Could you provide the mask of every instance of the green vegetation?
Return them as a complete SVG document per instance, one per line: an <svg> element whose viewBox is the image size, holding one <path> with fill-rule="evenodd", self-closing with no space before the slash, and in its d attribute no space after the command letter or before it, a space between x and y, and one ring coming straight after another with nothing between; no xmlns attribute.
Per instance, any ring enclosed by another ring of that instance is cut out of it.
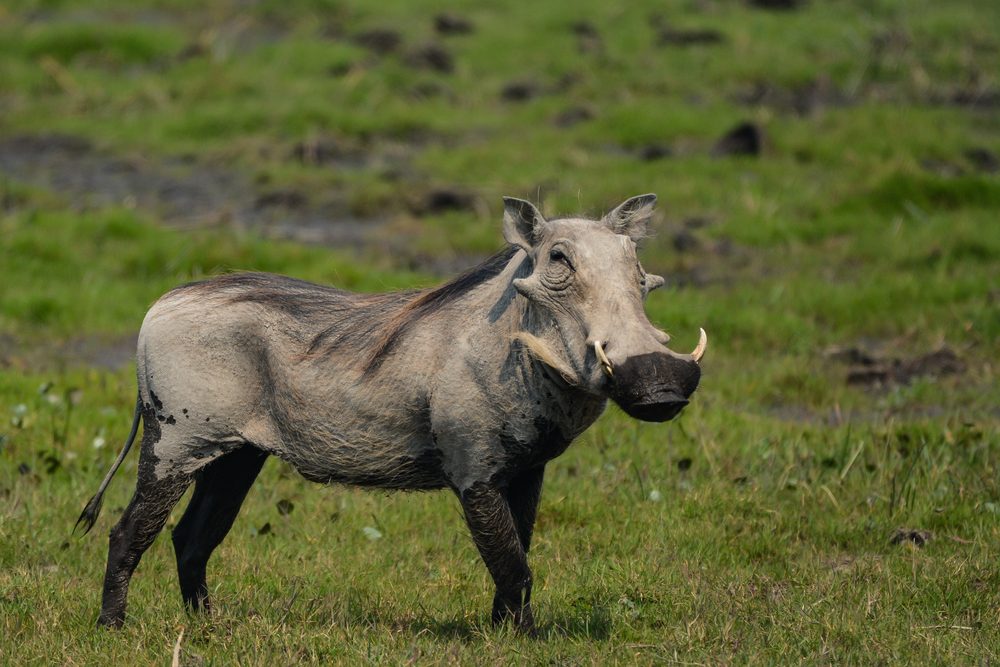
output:
<svg viewBox="0 0 1000 667"><path fill-rule="evenodd" d="M180 664L396 663L808 663L981 664L1000 660L1000 302L1000 34L1000 5L990 0L806 3L791 11L769 11L738 2L604 3L452 3L448 12L472 24L471 33L436 33L437 2L314 0L310 2L15 2L0 7L0 663L164 664L182 631ZM711 338L702 386L680 420L666 425L636 424L614 408L549 468L532 555L540 640L489 627L490 583L449 494L382 494L306 483L277 461L269 462L209 571L218 612L209 619L184 615L166 531L147 553L133 581L129 622L121 633L95 631L108 531L132 491L137 457L131 456L110 488L95 536L71 538L70 528L127 434L135 388L127 350L149 304L174 284L229 270L262 269L365 291L426 285L500 246L500 195L533 198L549 213L592 213L647 190L659 193L662 213L642 255L647 269L668 276L668 286L650 297L647 310L685 349L704 325ZM761 155L718 155L716 141L741 121L763 132Z"/></svg>

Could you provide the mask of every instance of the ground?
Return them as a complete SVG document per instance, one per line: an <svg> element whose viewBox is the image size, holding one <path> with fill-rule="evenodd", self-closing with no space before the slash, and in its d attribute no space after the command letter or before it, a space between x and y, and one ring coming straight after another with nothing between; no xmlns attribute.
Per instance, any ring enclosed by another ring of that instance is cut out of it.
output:
<svg viewBox="0 0 1000 667"><path fill-rule="evenodd" d="M330 662L441 663L992 663L1000 659L1000 385L1000 35L1000 6L991 0L843 2L757 0L613 3L409 2L35 2L12 0L0 11L0 663L163 664L176 653L179 664ZM183 613L166 532L149 550L134 579L127 627L119 633L95 630L108 530L127 501L136 478L134 453L113 481L95 533L73 538L71 524L113 460L128 429L134 397L132 346L145 309L160 293L181 282L234 269L269 270L363 291L430 285L500 248L501 195L533 199L549 214L598 214L633 194L658 193L661 210L642 252L645 266L668 280L648 301L649 315L685 350L703 325L711 336L702 385L681 418L666 425L634 423L614 407L549 468L532 554L539 639L489 627L490 584L451 495L387 494L309 484L271 460L208 572L218 612L209 619Z"/></svg>

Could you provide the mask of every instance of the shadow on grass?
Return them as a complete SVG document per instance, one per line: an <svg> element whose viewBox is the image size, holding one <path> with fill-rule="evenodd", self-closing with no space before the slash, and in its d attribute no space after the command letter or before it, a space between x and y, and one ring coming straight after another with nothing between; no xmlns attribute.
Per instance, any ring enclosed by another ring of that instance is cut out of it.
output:
<svg viewBox="0 0 1000 667"><path fill-rule="evenodd" d="M573 604L573 609L553 617L546 615L544 608L540 616L536 606L536 638L543 641L565 638L584 638L592 640L604 640L610 637L612 627L611 608L607 601L594 599L582 599ZM497 632L515 634L510 624L498 629L493 627L488 617L484 614L472 618L460 616L448 618L435 618L426 612L418 618L403 621L381 618L376 623L400 626L401 625L416 635L428 634L443 639L455 639L465 642L472 642ZM379 615L375 612L363 619L369 623Z"/></svg>

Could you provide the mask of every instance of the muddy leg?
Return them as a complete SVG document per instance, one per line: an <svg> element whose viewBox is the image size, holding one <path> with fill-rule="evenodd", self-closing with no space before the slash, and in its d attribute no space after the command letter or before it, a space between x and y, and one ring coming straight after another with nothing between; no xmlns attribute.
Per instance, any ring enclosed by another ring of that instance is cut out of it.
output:
<svg viewBox="0 0 1000 667"><path fill-rule="evenodd" d="M544 466L540 466L534 469L526 471L512 480L505 494L524 552L527 553L530 547L531 538L539 504L544 473Z"/></svg>
<svg viewBox="0 0 1000 667"><path fill-rule="evenodd" d="M465 516L475 543L496 585L496 591L491 618L496 625L512 618L518 630L531 634L534 630L534 622L530 607L530 597L532 581L524 550L508 504L500 491L480 482L461 493L461 500Z"/></svg>
<svg viewBox="0 0 1000 667"><path fill-rule="evenodd" d="M120 627L124 621L129 581L143 554L161 530L171 510L183 494L191 480L185 476L173 477L155 480L148 470L144 475L140 464L140 475L134 495L120 520L110 533L108 561L104 583L102 609L97 623L110 627Z"/></svg>
<svg viewBox="0 0 1000 667"><path fill-rule="evenodd" d="M248 445L229 453L214 461L196 475L195 491L182 518L172 533L182 596L186 606L194 611L210 609L206 579L206 565L213 551L223 540L232 526L246 496L268 456L265 452Z"/></svg>

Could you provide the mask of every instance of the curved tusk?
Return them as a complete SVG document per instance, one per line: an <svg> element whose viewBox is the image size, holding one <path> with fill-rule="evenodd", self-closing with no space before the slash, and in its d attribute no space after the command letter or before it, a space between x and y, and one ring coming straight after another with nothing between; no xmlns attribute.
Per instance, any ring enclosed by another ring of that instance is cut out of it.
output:
<svg viewBox="0 0 1000 667"><path fill-rule="evenodd" d="M604 351L602 343L599 340L594 342L595 355L601 363L604 371L609 377L613 377L613 368Z"/></svg>
<svg viewBox="0 0 1000 667"><path fill-rule="evenodd" d="M707 347L707 335L704 329L700 328L700 335L698 344L691 354L692 359L696 362L699 362L703 355Z"/></svg>

